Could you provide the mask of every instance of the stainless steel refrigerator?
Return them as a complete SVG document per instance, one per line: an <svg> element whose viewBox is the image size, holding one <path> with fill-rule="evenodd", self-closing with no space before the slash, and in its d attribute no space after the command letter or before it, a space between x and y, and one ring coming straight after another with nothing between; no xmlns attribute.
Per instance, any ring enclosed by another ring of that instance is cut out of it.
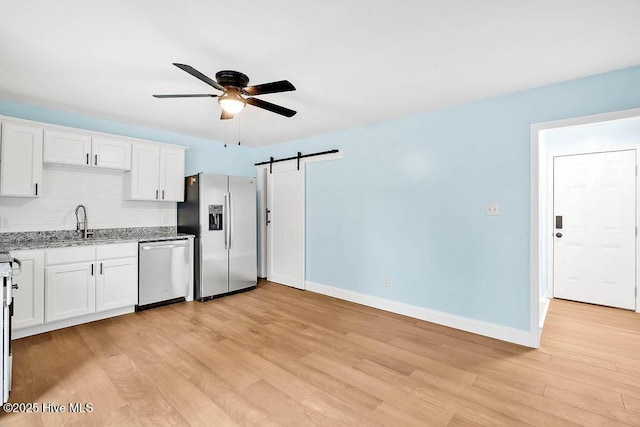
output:
<svg viewBox="0 0 640 427"><path fill-rule="evenodd" d="M195 288L195 298L201 301L225 294L256 287L257 281L256 191L256 178L200 173L185 178L185 202L178 203L177 216L178 232L195 234L194 284Z"/></svg>

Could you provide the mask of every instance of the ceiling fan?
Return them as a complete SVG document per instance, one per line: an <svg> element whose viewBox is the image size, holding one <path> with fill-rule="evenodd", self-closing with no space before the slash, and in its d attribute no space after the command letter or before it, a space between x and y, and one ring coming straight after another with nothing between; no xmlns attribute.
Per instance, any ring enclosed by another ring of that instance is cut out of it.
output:
<svg viewBox="0 0 640 427"><path fill-rule="evenodd" d="M220 120L226 120L231 119L245 107L246 103L287 117L295 116L296 111L256 98L251 96L297 90L289 81L284 80L252 86L248 86L249 78L244 74L238 71L226 70L217 72L214 80L203 74L189 65L172 63L177 67L224 93L222 95L210 94L182 94L152 95L157 98L175 98L208 97L217 98L222 110Z"/></svg>

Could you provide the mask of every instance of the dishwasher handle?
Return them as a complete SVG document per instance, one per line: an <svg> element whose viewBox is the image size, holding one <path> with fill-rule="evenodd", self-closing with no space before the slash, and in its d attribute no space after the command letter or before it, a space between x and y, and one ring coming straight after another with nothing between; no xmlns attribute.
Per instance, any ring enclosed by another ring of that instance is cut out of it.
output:
<svg viewBox="0 0 640 427"><path fill-rule="evenodd" d="M184 242L186 243L174 243L161 245L157 245L141 246L141 250L145 251L149 250L164 249L168 249L186 247L188 246L188 242Z"/></svg>

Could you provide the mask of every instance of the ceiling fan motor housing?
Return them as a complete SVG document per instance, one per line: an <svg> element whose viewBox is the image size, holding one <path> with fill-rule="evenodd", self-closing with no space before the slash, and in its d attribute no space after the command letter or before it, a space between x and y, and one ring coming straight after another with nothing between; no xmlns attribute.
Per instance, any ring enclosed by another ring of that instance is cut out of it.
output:
<svg viewBox="0 0 640 427"><path fill-rule="evenodd" d="M225 87L229 86L241 88L247 87L249 80L248 76L240 72L229 70L218 71L215 75L216 80L220 85Z"/></svg>

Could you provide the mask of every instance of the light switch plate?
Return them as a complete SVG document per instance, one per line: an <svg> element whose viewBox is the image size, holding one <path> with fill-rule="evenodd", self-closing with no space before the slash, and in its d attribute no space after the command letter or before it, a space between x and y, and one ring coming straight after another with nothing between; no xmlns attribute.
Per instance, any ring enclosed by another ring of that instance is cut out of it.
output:
<svg viewBox="0 0 640 427"><path fill-rule="evenodd" d="M497 203L487 203L485 209L485 215L490 216L498 216L500 215L500 211L499 206Z"/></svg>

